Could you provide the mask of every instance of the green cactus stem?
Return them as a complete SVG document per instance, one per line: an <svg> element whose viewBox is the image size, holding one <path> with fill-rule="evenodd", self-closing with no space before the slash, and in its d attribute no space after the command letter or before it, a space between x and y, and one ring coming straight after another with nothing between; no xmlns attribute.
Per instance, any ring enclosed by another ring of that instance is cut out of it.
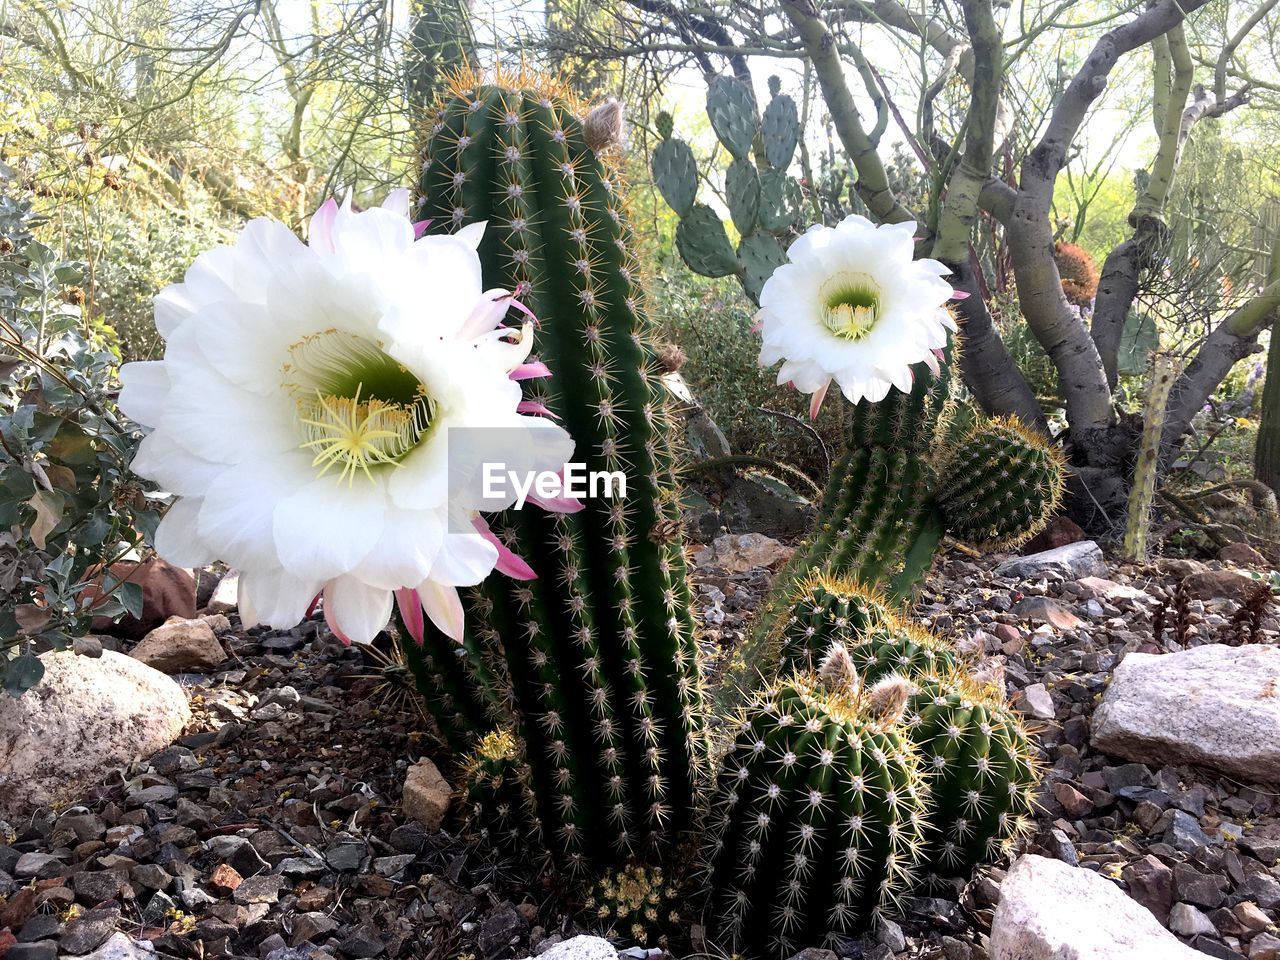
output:
<svg viewBox="0 0 1280 960"><path fill-rule="evenodd" d="M593 498L576 514L551 514L532 508L506 513L491 525L506 545L529 559L539 578L520 582L495 575L465 596L467 644L460 652L433 630L420 650L424 675L445 662L458 667L448 701L432 679L421 684L430 709L479 724L470 707L479 703L485 716L509 717L520 745L519 778L529 790L528 827L560 869L575 873L665 851L692 824L705 749L700 678L676 496L670 428L617 175L604 144L595 152L584 142L579 109L550 80L524 73L483 82L477 76L460 76L440 104L424 147L419 213L436 233L487 221L479 252L486 284L514 290L540 319L535 348L554 376L534 382L532 398L558 416L577 444L575 456L590 471L623 471L629 481L626 500Z"/></svg>
<svg viewBox="0 0 1280 960"><path fill-rule="evenodd" d="M724 760L712 803L712 818L706 854L711 888L710 935L730 949L763 957L787 957L804 947L831 941L864 928L912 887L924 841L924 789L916 751L893 715L903 707L902 697L877 697L860 689L846 655L843 666L828 660L818 674L799 674L764 691L740 714L735 741Z"/></svg>
<svg viewBox="0 0 1280 960"><path fill-rule="evenodd" d="M633 862L619 870L609 873L597 883L582 905L583 922L610 940L628 939L640 946L668 947L671 935L683 926L679 889L668 878L663 868Z"/></svg>

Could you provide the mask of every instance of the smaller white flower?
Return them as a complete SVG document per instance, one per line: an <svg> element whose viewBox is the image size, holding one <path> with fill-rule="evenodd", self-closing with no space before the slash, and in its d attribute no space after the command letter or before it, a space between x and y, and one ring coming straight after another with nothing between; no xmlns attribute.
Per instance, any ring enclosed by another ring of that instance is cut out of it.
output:
<svg viewBox="0 0 1280 960"><path fill-rule="evenodd" d="M810 413L815 416L833 379L850 402L882 400L893 386L908 393L913 382L912 365L925 361L937 373L938 358L956 324L944 304L956 294L943 276L950 271L940 262L930 259L913 260L915 223L875 225L860 215L850 215L834 228L815 224L789 246L787 263L777 268L762 289L756 326L763 331L761 366L782 362L776 381L813 395Z"/></svg>

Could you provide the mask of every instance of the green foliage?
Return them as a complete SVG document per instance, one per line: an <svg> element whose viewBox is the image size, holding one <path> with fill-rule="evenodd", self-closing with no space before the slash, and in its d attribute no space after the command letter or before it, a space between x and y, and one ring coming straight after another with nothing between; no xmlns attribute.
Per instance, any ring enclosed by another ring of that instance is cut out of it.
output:
<svg viewBox="0 0 1280 960"><path fill-rule="evenodd" d="M33 238L31 204L8 192L10 170L0 164L0 169L0 286L0 500L0 687L17 696L39 681L43 671L36 654L51 649L65 649L86 632L93 617L140 612L141 592L136 584L102 583L96 605L85 593L97 569L142 544L141 532L152 532L159 516L126 470L138 437L111 405L110 390L116 356L84 336L79 303L83 301L81 264L61 259L56 252Z"/></svg>
<svg viewBox="0 0 1280 960"><path fill-rule="evenodd" d="M1154 319L1146 314L1136 311L1130 311L1126 317L1117 356L1117 370L1121 375L1132 376L1141 376L1147 371L1152 353L1159 349L1160 343L1159 329Z"/></svg>
<svg viewBox="0 0 1280 960"><path fill-rule="evenodd" d="M673 475L671 429L657 372L629 231L615 172L587 147L572 107L536 77L522 76L487 85L461 83L442 104L425 146L420 215L441 232L482 220L488 223L479 252L486 283L515 290L540 319L536 348L554 376L535 383L536 394L573 436L587 471L625 469L629 480L626 505L595 497L574 514L551 514L531 508L498 517L493 528L511 549L531 559L541 576L528 582L493 576L465 598L467 641L460 652L447 637L431 631L423 648L407 650L436 721L460 754L484 722L510 722L516 735L525 837L569 873L620 865L635 855L661 857L693 822L698 778L705 756L700 680Z"/></svg>
<svg viewBox="0 0 1280 960"><path fill-rule="evenodd" d="M676 233L676 249L693 272L712 278L736 274L749 297L757 303L765 280L785 259L783 240L790 240L801 208L800 187L787 173L800 136L799 114L793 100L781 92L775 77L770 80L771 99L761 121L750 86L735 77L717 76L709 81L707 95L707 113L716 136L732 158L724 174L725 200L734 226L741 239L735 253L720 217L709 205L694 203L691 191L696 192L696 165L686 144L671 137L671 117L663 114L658 125L664 139L653 152L651 167L654 181L664 198L680 218Z"/></svg>
<svg viewBox="0 0 1280 960"><path fill-rule="evenodd" d="M788 957L803 947L832 942L869 925L875 917L913 887L925 838L926 794L917 752L888 704L878 703L875 691L863 691L848 671L833 670L826 662L820 674L799 674L761 692L739 716L734 743L725 757L714 794L705 855L711 891L710 936L734 950L758 956Z"/></svg>

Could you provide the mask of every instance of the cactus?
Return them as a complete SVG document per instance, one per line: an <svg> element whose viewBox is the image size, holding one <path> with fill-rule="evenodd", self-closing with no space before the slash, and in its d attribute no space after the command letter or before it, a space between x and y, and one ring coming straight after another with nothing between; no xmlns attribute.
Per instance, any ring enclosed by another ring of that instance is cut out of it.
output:
<svg viewBox="0 0 1280 960"><path fill-rule="evenodd" d="M683 924L678 888L666 878L662 868L633 863L601 879L583 903L583 921L609 939L628 938L643 947L651 943L664 948L669 944L669 931L677 930Z"/></svg>
<svg viewBox="0 0 1280 960"><path fill-rule="evenodd" d="M779 618L776 645L776 656L771 653L766 662L777 665L778 676L815 668L835 641L851 649L867 633L874 628L899 625L898 607L873 589L864 588L852 579L828 576L816 571L797 585L787 616Z"/></svg>
<svg viewBox="0 0 1280 960"><path fill-rule="evenodd" d="M959 670L938 677L922 679L908 706L906 728L919 751L929 787L928 830L924 860L927 865L926 881L935 883L950 877L964 877L978 863L1010 853L1015 842L1029 830L1034 788L1041 776L1037 756L1022 722L993 684L981 682Z"/></svg>
<svg viewBox="0 0 1280 960"><path fill-rule="evenodd" d="M769 77L771 99L760 119L754 95L747 84L735 77L715 77L710 81L707 94L707 113L717 137L732 159L725 173L725 200L740 242L735 250L719 217L708 205L696 203L697 168L687 144L673 137L671 116L661 113L656 124L662 139L651 157L652 178L666 201L680 218L676 236L677 250L690 270L710 278L736 274L745 291L756 303L767 277L785 260L784 242L792 239L802 200L799 185L787 173L801 135L798 110L792 98L780 92L778 77Z"/></svg>
<svg viewBox="0 0 1280 960"><path fill-rule="evenodd" d="M1062 499L1064 462L1060 452L1012 418L1001 418L977 423L953 448L941 474L940 501L949 533L970 543L995 548L1010 547L1022 541L1046 519L1046 505L1055 505Z"/></svg>
<svg viewBox="0 0 1280 960"><path fill-rule="evenodd" d="M474 841L487 845L508 856L520 857L523 852L525 809L528 799L527 787L522 778L517 741L508 730L495 730L485 736L462 765L461 792L464 799L463 822L463 835Z"/></svg>
<svg viewBox="0 0 1280 960"><path fill-rule="evenodd" d="M1173 358L1165 354L1156 354L1151 363L1151 372L1144 413L1144 425L1134 475L1123 542L1124 555L1133 562L1145 563L1147 559L1147 539L1150 523L1150 510L1155 497L1161 448L1161 441L1169 395L1180 368Z"/></svg>
<svg viewBox="0 0 1280 960"><path fill-rule="evenodd" d="M732 949L780 957L863 928L911 888L924 842L925 808L923 782L915 748L894 720L902 699L860 689L848 660L838 649L817 674L798 674L759 694L739 717L736 739L724 760L712 803L712 821L705 853L711 892L710 934Z"/></svg>
<svg viewBox="0 0 1280 960"><path fill-rule="evenodd" d="M554 376L536 382L533 398L559 417L578 445L575 455L589 470L626 471L626 501L590 499L579 513L552 515L536 509L510 511L493 524L505 544L528 558L540 577L527 582L494 576L465 596L467 640L460 650L433 630L418 649L422 693L459 754L481 731L509 720L517 737L516 778L526 792L524 831L566 872L622 863L634 854L662 853L692 822L705 745L699 669L673 476L669 426L616 173L604 147L588 149L575 107L552 81L524 73L482 82L477 76L459 76L440 105L424 148L419 213L436 233L487 220L479 251L486 284L514 290L540 319L535 348Z"/></svg>

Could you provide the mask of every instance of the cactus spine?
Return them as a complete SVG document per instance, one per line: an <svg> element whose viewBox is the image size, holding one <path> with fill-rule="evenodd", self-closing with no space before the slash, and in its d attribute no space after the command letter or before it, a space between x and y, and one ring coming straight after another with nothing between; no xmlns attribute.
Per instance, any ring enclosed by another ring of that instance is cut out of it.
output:
<svg viewBox="0 0 1280 960"><path fill-rule="evenodd" d="M706 851L711 890L711 933L733 949L780 957L863 927L912 887L924 840L924 789L915 749L892 715L876 715L848 665L842 671L825 662L820 674L799 674L761 693L740 715L736 739L724 760L712 804L713 820Z"/></svg>
<svg viewBox="0 0 1280 960"><path fill-rule="evenodd" d="M569 872L665 847L691 823L704 747L698 662L675 494L669 431L616 172L585 140L578 110L546 79L522 73L483 83L474 75L457 78L441 104L424 148L419 215L435 231L451 231L482 220L488 223L479 251L486 283L516 291L541 320L536 349L554 376L537 382L533 398L561 418L588 470L624 471L629 481L626 500L591 499L579 513L551 515L535 509L508 512L493 528L508 546L529 558L540 577L524 583L493 576L465 599L468 643L460 652L433 631L421 651L422 676L445 664L448 689L429 677L421 686L430 706L453 729L455 750L497 719L510 718L517 736L528 833Z"/></svg>
<svg viewBox="0 0 1280 960"><path fill-rule="evenodd" d="M1003 693L959 670L922 680L909 705L906 724L910 737L919 749L929 783L928 832L924 859L928 866L927 880L934 882L947 877L966 876L974 865L1009 853L1018 839L1029 829L1033 789L1041 776L1035 750L1019 717L1004 703Z"/></svg>

